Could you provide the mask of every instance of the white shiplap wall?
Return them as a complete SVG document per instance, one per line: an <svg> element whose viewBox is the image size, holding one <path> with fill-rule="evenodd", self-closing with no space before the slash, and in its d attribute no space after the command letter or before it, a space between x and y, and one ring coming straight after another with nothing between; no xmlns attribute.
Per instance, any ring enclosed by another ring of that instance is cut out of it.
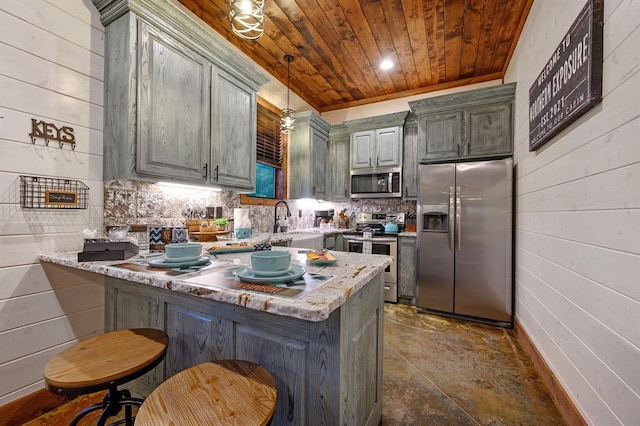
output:
<svg viewBox="0 0 640 426"><path fill-rule="evenodd" d="M102 229L103 214L102 152L104 33L97 11L90 0L22 0L18 1L0 1L0 348L0 406L43 387L42 376L44 366L51 357L81 338L102 332L104 325L104 297L102 277L39 263L38 254L46 252L76 252L82 248L82 229ZM19 199L19 175L61 177L80 180L89 186L89 208L80 210L45 210L21 209ZM32 144L29 136L32 118L63 126L73 127L77 145L74 152L66 144L63 150L53 141L48 148L41 139Z"/></svg>
<svg viewBox="0 0 640 426"><path fill-rule="evenodd" d="M516 198L516 316L587 421L593 425L639 424L640 420L640 100L640 2L636 0L605 0L603 83L603 102L535 153L528 152L528 89L584 5L586 1L535 0L507 74L506 81L517 81L515 128Z"/></svg>

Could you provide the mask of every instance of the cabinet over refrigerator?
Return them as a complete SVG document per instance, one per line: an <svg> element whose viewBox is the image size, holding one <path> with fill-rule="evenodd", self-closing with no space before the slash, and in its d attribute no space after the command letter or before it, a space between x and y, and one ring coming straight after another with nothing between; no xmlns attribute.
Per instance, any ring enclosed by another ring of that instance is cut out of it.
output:
<svg viewBox="0 0 640 426"><path fill-rule="evenodd" d="M457 163L419 165L418 224L418 276L416 302L419 311L463 317L504 326L512 326L513 287L512 274L512 186L513 162L511 158L507 159Z"/></svg>

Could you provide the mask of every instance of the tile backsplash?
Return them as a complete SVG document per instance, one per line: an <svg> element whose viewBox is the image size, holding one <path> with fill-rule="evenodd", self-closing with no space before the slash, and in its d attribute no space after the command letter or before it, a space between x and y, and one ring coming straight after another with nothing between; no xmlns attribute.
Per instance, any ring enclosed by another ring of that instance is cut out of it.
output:
<svg viewBox="0 0 640 426"><path fill-rule="evenodd" d="M124 225L138 224L150 227L168 227L175 228L184 227L186 219L205 214L207 207L222 207L222 217L233 218L233 208L245 208L250 210L249 216L254 232L272 232L274 223L274 210L273 206L241 205L239 194L229 191L215 191L193 187L166 186L143 181L131 180L117 180L104 182L104 223L106 227ZM392 199L368 199L341 203L320 202L305 200L287 200L292 216L288 218L290 230L313 228L314 210L322 210L333 209L337 212L344 209L347 213L370 212L400 212L415 211L417 202ZM285 208L281 205L278 209L278 215L285 215Z"/></svg>

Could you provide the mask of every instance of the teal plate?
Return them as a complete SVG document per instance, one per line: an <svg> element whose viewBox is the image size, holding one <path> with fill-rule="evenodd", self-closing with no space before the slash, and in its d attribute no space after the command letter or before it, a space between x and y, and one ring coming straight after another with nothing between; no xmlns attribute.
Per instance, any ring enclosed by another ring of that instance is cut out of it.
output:
<svg viewBox="0 0 640 426"><path fill-rule="evenodd" d="M195 261L200 260L201 256L199 254L198 256L182 257L170 258L165 256L161 258L161 259L167 263L180 263L191 262Z"/></svg>
<svg viewBox="0 0 640 426"><path fill-rule="evenodd" d="M254 275L258 277L278 277L287 274L294 266L295 265L290 265L290 267L285 270L269 271L256 271L250 267L246 267L246 275Z"/></svg>
<svg viewBox="0 0 640 426"><path fill-rule="evenodd" d="M259 276L249 271L252 271L246 266L241 266L237 268L235 274L243 282L267 284L278 284L296 280L306 273L306 269L300 265L293 265L290 269L283 274L278 276L272 277Z"/></svg>
<svg viewBox="0 0 640 426"><path fill-rule="evenodd" d="M211 262L209 256L203 256L194 261L180 262L166 262L164 258L155 259L151 259L147 261L149 265L156 267L165 268L183 268L188 267L203 266Z"/></svg>
<svg viewBox="0 0 640 426"><path fill-rule="evenodd" d="M214 250L208 250L208 253L212 255L221 254L232 253L245 252L249 252L254 251L254 246L248 246L246 247L234 247L226 248L224 247L218 248Z"/></svg>

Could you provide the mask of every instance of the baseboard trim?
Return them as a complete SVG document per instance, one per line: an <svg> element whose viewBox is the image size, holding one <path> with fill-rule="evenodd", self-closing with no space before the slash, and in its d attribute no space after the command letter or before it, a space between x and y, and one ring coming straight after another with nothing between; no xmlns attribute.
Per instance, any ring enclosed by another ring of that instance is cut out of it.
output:
<svg viewBox="0 0 640 426"><path fill-rule="evenodd" d="M534 367L549 392L552 399L566 423L572 426L586 426L587 424L575 405L555 375L539 352L522 326L519 322L517 318L514 319L514 329L517 337L524 351L528 354L532 361Z"/></svg>
<svg viewBox="0 0 640 426"><path fill-rule="evenodd" d="M40 416L41 415L69 401L68 397L59 396L50 392L45 389L41 389L1 406L0 407L0 426L8 426L21 425Z"/></svg>

